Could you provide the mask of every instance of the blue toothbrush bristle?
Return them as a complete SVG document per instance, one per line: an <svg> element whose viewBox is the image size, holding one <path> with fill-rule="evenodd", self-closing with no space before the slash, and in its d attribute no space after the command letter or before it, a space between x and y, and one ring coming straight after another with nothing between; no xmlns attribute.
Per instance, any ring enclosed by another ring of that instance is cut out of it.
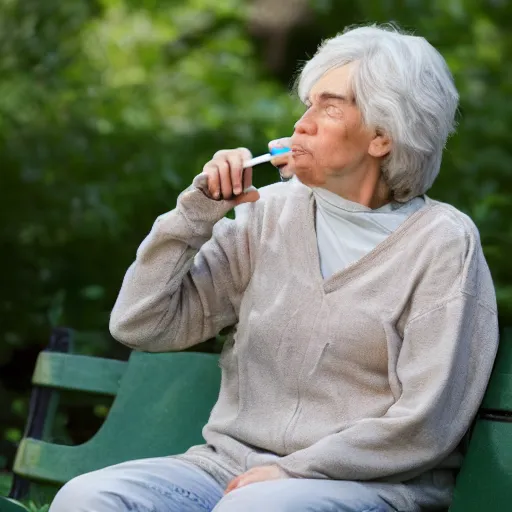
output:
<svg viewBox="0 0 512 512"><path fill-rule="evenodd" d="M270 154L273 155L277 155L289 152L291 148L287 147L275 147L270 150Z"/></svg>

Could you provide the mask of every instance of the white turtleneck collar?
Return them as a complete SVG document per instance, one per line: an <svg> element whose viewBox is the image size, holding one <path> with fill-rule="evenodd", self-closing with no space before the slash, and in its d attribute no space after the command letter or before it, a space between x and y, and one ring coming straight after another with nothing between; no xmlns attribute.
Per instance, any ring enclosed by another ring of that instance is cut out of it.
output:
<svg viewBox="0 0 512 512"><path fill-rule="evenodd" d="M403 223L408 217L423 207L425 203L424 197L417 197L406 203L391 202L375 210L358 203L353 202L325 189L316 187L312 189L316 203L316 226L318 247L322 274L325 279L350 265L372 250Z"/></svg>

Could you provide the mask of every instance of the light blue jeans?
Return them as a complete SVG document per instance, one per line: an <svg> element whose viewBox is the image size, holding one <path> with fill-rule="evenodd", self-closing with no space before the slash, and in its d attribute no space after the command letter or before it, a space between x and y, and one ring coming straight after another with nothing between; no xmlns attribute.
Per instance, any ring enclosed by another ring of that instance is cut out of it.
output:
<svg viewBox="0 0 512 512"><path fill-rule="evenodd" d="M126 462L80 476L70 481L59 491L50 508L50 512L251 512L388 512L397 510L375 490L362 483L345 481L286 479L257 483L235 490L224 497L224 490L219 483L208 474L192 464L171 458L163 457Z"/></svg>

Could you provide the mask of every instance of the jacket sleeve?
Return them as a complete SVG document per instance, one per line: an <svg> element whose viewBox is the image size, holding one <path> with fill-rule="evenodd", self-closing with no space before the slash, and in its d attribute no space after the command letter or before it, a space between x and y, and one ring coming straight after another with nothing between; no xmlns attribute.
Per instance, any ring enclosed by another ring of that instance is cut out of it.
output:
<svg viewBox="0 0 512 512"><path fill-rule="evenodd" d="M252 205L246 204L237 207L236 221L222 217L234 206L231 201L215 201L207 197L200 189L205 176L199 175L194 181L194 185L180 195L175 209L157 218L151 231L138 249L135 261L126 272L120 292L110 317L110 332L114 338L132 348L152 352L175 351L182 350L216 335L222 328L237 323L239 303L251 275L252 265L250 246L249 217L246 213Z"/></svg>
<svg viewBox="0 0 512 512"><path fill-rule="evenodd" d="M401 395L382 417L361 420L343 431L327 436L311 446L281 458L278 465L292 476L306 478L320 478L366 480L390 477L406 480L434 467L453 452L469 427L483 397L492 368L497 348L498 331L496 310L479 300L478 296L462 292L411 320L406 326L396 369L402 388Z"/></svg>

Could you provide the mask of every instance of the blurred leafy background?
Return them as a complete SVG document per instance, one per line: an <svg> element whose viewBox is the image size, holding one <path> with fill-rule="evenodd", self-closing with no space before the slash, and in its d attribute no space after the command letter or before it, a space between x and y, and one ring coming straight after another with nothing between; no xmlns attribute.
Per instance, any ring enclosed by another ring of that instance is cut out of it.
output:
<svg viewBox="0 0 512 512"><path fill-rule="evenodd" d="M63 324L88 333L79 347L83 353L123 358L128 354L107 335L108 316L124 273L156 216L174 207L176 198L218 148L247 146L256 154L265 152L268 140L290 134L301 108L289 91L298 63L312 56L320 41L355 23L396 21L402 27L428 39L448 60L461 95L458 132L449 142L440 176L430 196L453 204L470 215L480 228L483 245L497 287L501 325L512 325L512 224L508 221L512 205L512 153L508 139L512 125L512 4L505 0L315 0L15 0L0 0L0 211L1 221L0 374L0 468L8 467L25 422L32 370L38 352L47 344L50 327ZM80 442L90 437L108 411L108 404L83 404L77 401L60 415L61 442ZM276 174L268 164L255 172L257 186L276 180Z"/></svg>

